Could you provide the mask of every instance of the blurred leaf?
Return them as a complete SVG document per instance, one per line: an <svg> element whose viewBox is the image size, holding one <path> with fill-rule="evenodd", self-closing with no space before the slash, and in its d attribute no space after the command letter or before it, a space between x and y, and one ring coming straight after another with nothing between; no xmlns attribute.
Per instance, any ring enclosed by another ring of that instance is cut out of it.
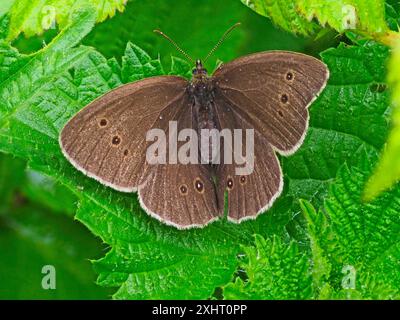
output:
<svg viewBox="0 0 400 320"><path fill-rule="evenodd" d="M0 216L5 213L14 200L14 193L17 189L25 180L25 174L24 174L26 163L19 159L6 155L0 153Z"/></svg>
<svg viewBox="0 0 400 320"><path fill-rule="evenodd" d="M26 197L32 202L39 204L44 207L51 210L53 212L60 213L64 213L71 216L75 213L77 198L70 190L61 185L53 178L33 170L27 170L24 174L26 175L25 182L21 187L21 191L25 197Z"/></svg>
<svg viewBox="0 0 400 320"><path fill-rule="evenodd" d="M8 36L8 40L14 40L20 33L24 33L28 37L32 36L36 34L40 34L45 30L55 28L57 23L62 28L68 25L71 14L79 9L91 5L97 17L95 21L100 22L115 15L116 11L123 12L125 4L127 0L43 0L19 0L15 2L10 11L11 22Z"/></svg>
<svg viewBox="0 0 400 320"><path fill-rule="evenodd" d="M61 215L55 215L40 207L27 203L26 205L14 208L5 216L0 216L0 299L108 299L111 292L95 285L95 278L88 258L98 256L104 248L99 241L94 239L83 227L69 218ZM46 265L51 265L55 267L56 273L56 290L44 290L41 285L44 275L41 268Z"/></svg>
<svg viewBox="0 0 400 320"><path fill-rule="evenodd" d="M388 138L387 144L384 149L380 160L374 173L366 185L364 196L365 200L371 200L381 193L383 191L389 188L400 179L400 40L396 47L392 49L392 54L388 66L388 82L391 86L392 96L392 102L394 106L392 118L392 129Z"/></svg>
<svg viewBox="0 0 400 320"><path fill-rule="evenodd" d="M2 0L0 3L0 17L7 13L15 1L16 0Z"/></svg>
<svg viewBox="0 0 400 320"><path fill-rule="evenodd" d="M390 0L385 2L386 21L391 30L395 31L399 31L400 19L400 2L396 0Z"/></svg>

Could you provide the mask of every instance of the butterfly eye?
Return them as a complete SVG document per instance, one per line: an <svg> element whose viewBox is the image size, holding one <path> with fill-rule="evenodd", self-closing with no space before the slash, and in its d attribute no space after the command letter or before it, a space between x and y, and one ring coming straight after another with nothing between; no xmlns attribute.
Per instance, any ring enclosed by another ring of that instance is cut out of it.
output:
<svg viewBox="0 0 400 320"><path fill-rule="evenodd" d="M101 119L99 123L100 126L103 127L107 126L108 122L106 119Z"/></svg>
<svg viewBox="0 0 400 320"><path fill-rule="evenodd" d="M196 179L194 182L194 186L196 190L200 193L203 193L204 191L204 186L203 182L199 179Z"/></svg>
<svg viewBox="0 0 400 320"><path fill-rule="evenodd" d="M293 73L292 72L288 72L286 75L286 79L289 81L293 80L294 76L293 78Z"/></svg>
<svg viewBox="0 0 400 320"><path fill-rule="evenodd" d="M179 188L179 190L182 195L186 195L188 191L188 190L187 186L183 184L183 186L182 184Z"/></svg>
<svg viewBox="0 0 400 320"><path fill-rule="evenodd" d="M234 185L233 179L232 178L228 178L227 182L227 186L229 190L232 190Z"/></svg>
<svg viewBox="0 0 400 320"><path fill-rule="evenodd" d="M282 94L281 97L281 102L283 103L287 103L288 99L288 96L286 94Z"/></svg>
<svg viewBox="0 0 400 320"><path fill-rule="evenodd" d="M120 144L121 142L121 138L118 136L114 136L112 140L112 144L115 145L115 146Z"/></svg>

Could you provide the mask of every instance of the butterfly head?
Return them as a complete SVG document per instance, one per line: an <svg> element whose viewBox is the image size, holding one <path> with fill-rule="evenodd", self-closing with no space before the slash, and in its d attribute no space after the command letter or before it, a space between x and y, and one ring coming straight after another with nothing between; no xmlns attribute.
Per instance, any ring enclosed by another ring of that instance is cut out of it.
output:
<svg viewBox="0 0 400 320"><path fill-rule="evenodd" d="M196 62L196 67L192 70L193 76L193 77L198 79L201 78L205 78L207 75L207 70L204 68L202 63L201 60L197 59Z"/></svg>

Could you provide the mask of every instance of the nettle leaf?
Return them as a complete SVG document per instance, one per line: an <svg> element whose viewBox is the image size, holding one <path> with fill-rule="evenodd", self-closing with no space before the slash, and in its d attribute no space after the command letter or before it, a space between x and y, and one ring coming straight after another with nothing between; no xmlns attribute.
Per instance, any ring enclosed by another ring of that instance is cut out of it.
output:
<svg viewBox="0 0 400 320"><path fill-rule="evenodd" d="M277 237L265 240L260 236L256 237L255 246L244 247L245 258L239 259L239 268L237 276L233 282L224 287L223 295L227 299L392 299L398 299L400 295L399 285L400 277L398 272L400 256L400 217L398 213L400 208L400 187L388 192L371 204L362 203L362 188L377 157L371 158L366 152L362 152L357 166L350 168L345 164L339 169L336 180L331 186L324 206L317 212L309 201L301 201L301 206L307 221L307 229L310 240L310 250L301 251L295 242L284 243Z"/></svg>
<svg viewBox="0 0 400 320"><path fill-rule="evenodd" d="M389 188L400 179L400 41L398 41L396 46L392 50L392 54L388 66L388 83L391 85L393 109L392 120L392 129L388 138L387 143L384 149L380 160L372 176L366 186L364 198L367 200L373 199L383 191Z"/></svg>
<svg viewBox="0 0 400 320"><path fill-rule="evenodd" d="M286 244L281 241L278 237L272 237L272 239L265 239L257 235L255 241L255 247L244 247L245 261L240 263L241 272L245 271L247 279L244 281L238 276L233 283L227 285L224 289L223 293L225 299L247 300L252 299L308 299L312 297L312 281L309 263L307 255L299 251L298 245L293 242Z"/></svg>
<svg viewBox="0 0 400 320"><path fill-rule="evenodd" d="M97 22L101 22L114 15L118 11L123 12L127 0L66 0L18 0L12 6L9 13L11 18L10 27L8 35L8 40L13 40L22 32L28 37L39 34L48 29L55 28L57 23L62 29L67 25L72 13L83 7L92 6L95 13Z"/></svg>
<svg viewBox="0 0 400 320"><path fill-rule="evenodd" d="M297 199L302 197L319 206L337 172L344 162L355 163L364 149L368 156L374 157L382 146L387 129L386 114L388 93L375 90L373 84L385 82L383 66L388 50L371 42L359 47L341 47L324 52L323 58L331 70L331 80L323 94L311 108L311 125L305 144L296 155L282 160L286 183L284 194L268 212L255 220L236 225L223 220L202 229L180 231L162 224L150 217L140 208L136 194L125 194L111 190L88 178L73 168L62 155L58 143L58 135L64 124L79 110L92 100L125 82L165 73L158 59L153 59L136 45L128 44L121 67L115 59L108 60L95 50L83 47L73 47L94 22L94 16L81 16L74 27L66 28L49 46L32 56L21 55L8 46L2 55L13 58L0 60L6 73L0 86L0 150L28 160L31 169L44 173L70 189L77 196L79 209L75 217L111 247L106 256L93 264L99 275L98 281L101 285L119 288L114 298L146 299L157 298L169 299L209 298L216 288L229 282L238 265L236 257L242 246L251 246L254 241L253 235L258 234L266 238L272 235L299 241L299 247L304 246L308 238ZM176 59L173 72L188 74L183 68L179 68Z"/></svg>
<svg viewBox="0 0 400 320"><path fill-rule="evenodd" d="M389 192L384 193L381 197L368 204L362 202L362 190L375 161L364 155L357 167L350 168L345 164L338 173L338 177L331 188L324 207L317 212L310 203L304 202L303 207L309 226L314 264L314 269L318 277L318 284L317 291L322 288L326 291L322 295L326 298L400 299L399 284L400 279L398 270L400 257L400 218L399 214L400 206L400 188L396 187ZM327 292L326 285L333 289Z"/></svg>
<svg viewBox="0 0 400 320"><path fill-rule="evenodd" d="M246 5L258 13L272 19L279 26L288 31L306 35L313 33L319 29L317 23L313 21L314 17L322 27L328 25L340 33L350 29L369 34L383 33L389 31L385 19L385 2L382 0L349 0L330 1L312 0L292 0L288 1L278 0L240 0Z"/></svg>
<svg viewBox="0 0 400 320"><path fill-rule="evenodd" d="M297 0L241 0L241 2L259 14L263 16L271 18L274 22L283 29L289 32L292 32L304 35L308 35L313 34L320 29L317 23L308 20L297 12Z"/></svg>

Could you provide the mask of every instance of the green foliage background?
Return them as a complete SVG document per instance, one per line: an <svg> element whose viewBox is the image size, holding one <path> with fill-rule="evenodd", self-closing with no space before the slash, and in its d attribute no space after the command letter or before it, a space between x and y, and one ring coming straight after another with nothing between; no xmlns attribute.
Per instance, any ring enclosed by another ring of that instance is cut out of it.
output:
<svg viewBox="0 0 400 320"><path fill-rule="evenodd" d="M318 0L289 1L287 6L276 6L280 1L244 1L253 11L239 1L181 0L170 3L166 1L128 1L125 9L120 0L78 1L72 8L67 1L33 1L26 2L31 10L23 10L24 0L17 5L9 0L0 10L0 58L0 298L125 299L207 299L398 299L400 295L400 217L399 213L400 188L396 185L369 203L363 201L364 186L376 166L390 129L391 101L386 64L392 52L390 47L396 36L399 6L392 1L352 1L354 7L375 13L360 16L360 28L349 34L340 29L340 14L332 8L318 11ZM204 57L225 30L239 20L243 26L234 32L207 64L211 71L219 60L227 61L252 52L275 49L299 51L319 57L329 66L331 77L327 87L311 108L310 128L303 146L295 155L281 160L285 177L285 190L272 209L255 220L236 225L221 221L201 230L179 231L161 224L148 216L141 210L135 194L122 194L104 187L74 170L61 154L58 144L58 134L65 122L94 98L124 83L159 74L178 74L187 76L191 66L181 59L165 40L155 35L151 30L158 28L171 36L193 57ZM49 292L41 288L41 267L46 264L55 265L57 272L57 289ZM57 6L56 27L45 32L40 24L43 4ZM355 288L342 285L348 268L356 271ZM291 26L286 24L290 16L295 17ZM101 23L116 11L124 11ZM311 11L316 18L311 23L308 18Z"/></svg>

